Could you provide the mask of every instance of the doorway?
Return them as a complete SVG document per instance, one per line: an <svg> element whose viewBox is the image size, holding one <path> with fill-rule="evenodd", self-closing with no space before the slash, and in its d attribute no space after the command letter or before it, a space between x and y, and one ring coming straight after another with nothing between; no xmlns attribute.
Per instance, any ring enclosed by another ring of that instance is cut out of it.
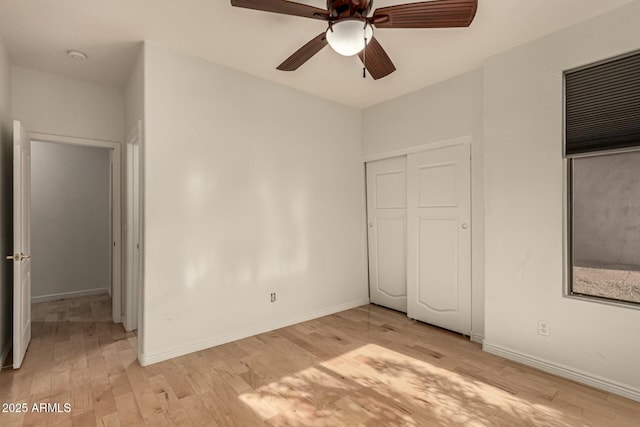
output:
<svg viewBox="0 0 640 427"><path fill-rule="evenodd" d="M108 293L111 303L111 320L115 323L122 323L121 244L121 148L119 143L31 133L31 186L32 256L32 303Z"/></svg>
<svg viewBox="0 0 640 427"><path fill-rule="evenodd" d="M37 215L41 222L39 226L42 239L42 256L43 268L47 263L47 252L53 257L53 270L42 275L44 283L47 276L62 276L69 270L76 272L85 268L83 233L89 233L89 241L96 237L93 233L103 234L106 238L97 242L97 252L103 253L103 280L103 290L110 291L111 301L105 292L101 313L96 313L96 305L89 301L82 304L82 314L72 308L61 311L54 307L54 313L46 313L41 320L42 326L51 321L56 322L61 315L68 316L66 320L83 321L99 320L106 315L114 323L121 323L121 191L120 144L116 143L27 132L19 120L14 120L13 207L14 222L13 227L14 243L13 254L6 257L13 262L14 277L13 320L13 368L17 369L21 367L32 336L32 261L32 181L34 173L38 178L42 200L37 201L42 209ZM90 154L98 159L102 154L104 163L102 183L106 189L101 208L99 203L88 206L80 206L85 199L91 199L93 189L86 189L81 181L94 179L86 154L96 149L108 149L103 153L94 152ZM45 290L37 290L36 295L47 304L46 300L75 301L64 297L78 296L78 290L66 291L45 286ZM102 230L83 229L84 224L73 216L76 214L101 217L105 220L97 228ZM36 162L36 172L32 170L32 145L36 146L44 157ZM69 161L68 150L74 146L89 149L74 154L76 158ZM86 174L70 175L68 169L78 168ZM83 189L63 195L66 188ZM89 285L91 293L98 290ZM70 277L62 277L62 282L67 281ZM50 174L39 175L49 169Z"/></svg>
<svg viewBox="0 0 640 427"><path fill-rule="evenodd" d="M32 232L31 253L32 259L32 303L41 302L107 293L112 296L112 252L111 149L45 142L34 140L31 144L31 210Z"/></svg>

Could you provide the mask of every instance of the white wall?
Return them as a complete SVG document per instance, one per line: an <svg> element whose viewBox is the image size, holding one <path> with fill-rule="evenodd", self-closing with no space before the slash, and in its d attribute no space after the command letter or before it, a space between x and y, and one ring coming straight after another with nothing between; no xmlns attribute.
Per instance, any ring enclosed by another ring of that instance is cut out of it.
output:
<svg viewBox="0 0 640 427"><path fill-rule="evenodd" d="M13 66L13 113L15 118L22 121L28 131L118 142L124 140L124 90L99 85L40 71Z"/></svg>
<svg viewBox="0 0 640 427"><path fill-rule="evenodd" d="M3 41L0 36L0 250L3 255L13 253L12 240L12 166L13 162L12 135L12 112L11 67L8 55ZM0 263L0 368L10 348L10 341L12 337L12 270L13 266L11 262L7 262L3 259Z"/></svg>
<svg viewBox="0 0 640 427"><path fill-rule="evenodd" d="M619 9L492 58L485 64L485 97L486 271L486 349L513 357L529 357L529 361L546 361L557 367L566 367L565 374L586 373L592 378L602 377L602 385L640 399L640 310L628 309L563 297L563 174L562 141L563 122L562 71L640 48L640 2L634 2ZM537 321L549 320L551 336L537 335Z"/></svg>
<svg viewBox="0 0 640 427"><path fill-rule="evenodd" d="M474 102L475 97L482 97L482 70L476 70L448 80L368 108L363 111L363 148L365 155L377 154L451 139L463 136L473 135L477 127L478 116L482 107L482 98L479 105Z"/></svg>
<svg viewBox="0 0 640 427"><path fill-rule="evenodd" d="M472 136L472 335L474 339L481 340L484 333L484 281L483 258L484 247L483 236L483 204L482 131L483 81L483 70L476 70L398 98L371 107L363 111L363 149L365 156L369 156L452 139L465 136Z"/></svg>
<svg viewBox="0 0 640 427"><path fill-rule="evenodd" d="M69 297L109 291L111 281L110 149L33 141L31 148L32 176L32 202L31 206L32 234L32 300L36 302L57 297Z"/></svg>
<svg viewBox="0 0 640 427"><path fill-rule="evenodd" d="M124 127L127 138L137 124L138 121L143 119L144 111L144 49L143 44L140 44L140 49L134 63L124 91L124 100L125 120Z"/></svg>
<svg viewBox="0 0 640 427"><path fill-rule="evenodd" d="M191 57L147 45L145 55L145 112L147 120L145 142L145 276L142 363L149 363L321 315L368 303L364 241L364 171L361 159L361 112ZM269 302L269 293L277 292L277 303Z"/></svg>

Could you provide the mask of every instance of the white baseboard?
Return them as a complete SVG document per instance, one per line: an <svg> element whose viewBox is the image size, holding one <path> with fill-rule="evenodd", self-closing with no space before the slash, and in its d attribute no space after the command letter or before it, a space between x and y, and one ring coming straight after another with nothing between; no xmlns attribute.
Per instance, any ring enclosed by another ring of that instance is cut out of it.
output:
<svg viewBox="0 0 640 427"><path fill-rule="evenodd" d="M471 332L470 339L473 342L480 343L478 344L483 344L484 340L484 335L473 332Z"/></svg>
<svg viewBox="0 0 640 427"><path fill-rule="evenodd" d="M36 303L56 300L63 299L67 299L77 297L95 295L106 293L108 293L108 288L97 288L99 289L94 289L78 291L66 292L62 293L39 296L34 296L30 299L32 303Z"/></svg>
<svg viewBox="0 0 640 427"><path fill-rule="evenodd" d="M304 314L285 320L264 324L258 327L242 330L226 335L209 339L164 352L150 355L140 354L138 356L139 363L143 366L145 366L194 352L263 333L295 324L314 319L368 304L368 299L360 299L354 301L329 307L312 312Z"/></svg>
<svg viewBox="0 0 640 427"><path fill-rule="evenodd" d="M7 339L7 340L2 349L2 353L0 353L0 370L1 372L2 368L12 346L12 336L10 335Z"/></svg>
<svg viewBox="0 0 640 427"><path fill-rule="evenodd" d="M489 353L536 368L549 373L553 374L584 384L640 402L640 388L608 379L559 364L533 356L502 347L484 342L483 346L483 350Z"/></svg>

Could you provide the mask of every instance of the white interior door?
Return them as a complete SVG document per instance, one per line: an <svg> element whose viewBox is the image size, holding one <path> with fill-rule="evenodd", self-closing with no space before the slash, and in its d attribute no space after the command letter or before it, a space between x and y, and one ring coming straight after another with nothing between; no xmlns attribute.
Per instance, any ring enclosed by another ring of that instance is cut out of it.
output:
<svg viewBox="0 0 640 427"><path fill-rule="evenodd" d="M13 366L16 370L21 366L31 338L31 262L30 258L31 248L31 216L30 147L30 140L22 124L18 121L14 121L14 170L13 174L14 184L13 200L14 242L14 250L13 255L9 257L13 260L14 271L13 332Z"/></svg>
<svg viewBox="0 0 640 427"><path fill-rule="evenodd" d="M397 157L367 163L367 204L369 259L370 301L374 303L404 312L407 312L406 253L406 157Z"/></svg>
<svg viewBox="0 0 640 427"><path fill-rule="evenodd" d="M468 143L409 155L407 159L408 189L407 209L408 221L407 233L409 237L407 246L408 312L409 317L468 335L471 329L471 273L470 192L470 148Z"/></svg>

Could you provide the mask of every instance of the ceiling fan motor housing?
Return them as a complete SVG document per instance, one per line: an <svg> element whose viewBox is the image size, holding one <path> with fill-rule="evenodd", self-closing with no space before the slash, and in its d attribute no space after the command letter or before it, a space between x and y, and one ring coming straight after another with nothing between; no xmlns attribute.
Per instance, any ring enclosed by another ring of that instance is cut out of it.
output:
<svg viewBox="0 0 640 427"><path fill-rule="evenodd" d="M344 18L356 16L367 17L372 8L373 0L327 0L327 8L331 18Z"/></svg>

